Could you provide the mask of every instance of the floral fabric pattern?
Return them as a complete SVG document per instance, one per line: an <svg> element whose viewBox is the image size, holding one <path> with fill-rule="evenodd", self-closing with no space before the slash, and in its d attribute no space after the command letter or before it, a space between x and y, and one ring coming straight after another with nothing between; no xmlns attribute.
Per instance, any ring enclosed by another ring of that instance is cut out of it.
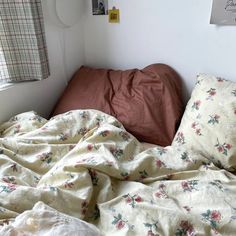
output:
<svg viewBox="0 0 236 236"><path fill-rule="evenodd" d="M220 212L216 210L207 210L207 212L203 213L202 212L203 220L204 221L208 222L213 229L216 230L220 223L222 217Z"/></svg>
<svg viewBox="0 0 236 236"><path fill-rule="evenodd" d="M192 236L196 235L192 224L187 221L181 221L181 222L178 229L177 230L175 234L175 236L182 236L186 235L186 236L190 235L188 236Z"/></svg>
<svg viewBox="0 0 236 236"><path fill-rule="evenodd" d="M236 138L236 118L235 114L236 106L236 83L220 78L213 76L201 74L197 78L197 83L193 91L190 99L188 103L179 128L172 144L173 145L184 145L186 148L195 150L196 152L200 152L205 156L209 158L218 166L232 171L236 170L236 146L235 142Z"/></svg>
<svg viewBox="0 0 236 236"><path fill-rule="evenodd" d="M78 218L94 224L100 231L102 235L108 236L112 235L133 236L140 235L157 236L168 235L185 236L206 235L210 232L214 235L233 235L236 231L236 195L235 190L236 176L224 169L215 166L218 160L202 151L196 151L186 146L189 142L188 132L184 130L177 133L175 140L178 145L166 147L159 147L155 146L144 150L142 146L135 137L128 133L115 118L95 110L77 110L56 116L47 121L33 112L24 113L16 116L9 121L0 125L0 235L5 235L3 230L7 223L12 228L11 221L17 222L17 216L34 207L39 202L43 202L60 213ZM189 123L189 127L194 136L194 140L204 139L207 133L202 124L199 114L205 102L209 103L217 100L217 96L222 92L217 86L210 86L217 89L211 92L212 99L206 99L206 93L209 89L203 89L204 97L198 105L198 110L190 107L190 111L197 120ZM229 159L234 149L234 142L221 137L217 132L217 137L212 140L212 150L219 155L223 164L225 159ZM206 115L205 124L212 128L222 125L224 118L222 113L209 111ZM47 226L42 225L29 229L34 230ZM196 135L196 130L200 128L202 135ZM202 87L203 81L196 86ZM217 82L223 85L227 81ZM19 132L14 131L20 126ZM213 120L209 124L209 118ZM230 90L230 96L235 99L232 95Z"/></svg>

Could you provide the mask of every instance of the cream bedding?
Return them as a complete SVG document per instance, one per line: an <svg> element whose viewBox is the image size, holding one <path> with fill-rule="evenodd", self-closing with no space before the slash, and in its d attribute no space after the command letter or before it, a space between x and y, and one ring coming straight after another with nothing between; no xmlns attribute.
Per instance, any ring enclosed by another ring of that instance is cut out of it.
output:
<svg viewBox="0 0 236 236"><path fill-rule="evenodd" d="M154 147L143 151L142 145L131 135L126 132L123 127L116 119L101 112L93 110L77 110L57 116L48 121L32 112L24 113L14 117L8 122L0 126L0 223L0 235L5 235L6 231L14 228L14 232L19 232L19 224L13 220L26 210L31 210L37 202L42 202L55 210L73 217L95 224L103 235L174 235L178 236L187 235L235 235L236 229L236 177L225 170L217 168L199 153L195 153L182 147ZM47 225L35 223L31 229L36 233L45 230ZM12 221L13 225L5 226Z"/></svg>

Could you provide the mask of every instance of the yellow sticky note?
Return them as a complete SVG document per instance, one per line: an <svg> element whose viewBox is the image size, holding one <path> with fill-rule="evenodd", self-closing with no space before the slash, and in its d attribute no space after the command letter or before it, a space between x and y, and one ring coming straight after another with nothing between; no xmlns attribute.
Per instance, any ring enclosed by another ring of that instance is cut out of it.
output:
<svg viewBox="0 0 236 236"><path fill-rule="evenodd" d="M109 10L109 23L119 23L120 21L120 14L119 9L111 9L113 10Z"/></svg>

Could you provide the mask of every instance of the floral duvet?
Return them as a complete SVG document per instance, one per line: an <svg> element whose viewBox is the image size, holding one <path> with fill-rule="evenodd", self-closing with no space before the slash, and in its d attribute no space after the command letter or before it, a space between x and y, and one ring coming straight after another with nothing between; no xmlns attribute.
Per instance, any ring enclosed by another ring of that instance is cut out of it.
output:
<svg viewBox="0 0 236 236"><path fill-rule="evenodd" d="M0 128L0 235L6 224L11 224L15 218L25 211L33 208L36 203L41 202L61 213L90 222L97 226L102 235L174 235L178 236L189 235L236 235L236 177L226 170L217 168L205 157L199 153L195 153L182 147L169 146L164 148L158 147L143 150L137 139L127 132L115 118L95 110L76 110L56 116L48 121L33 112L24 113L14 117L9 122L3 123Z"/></svg>

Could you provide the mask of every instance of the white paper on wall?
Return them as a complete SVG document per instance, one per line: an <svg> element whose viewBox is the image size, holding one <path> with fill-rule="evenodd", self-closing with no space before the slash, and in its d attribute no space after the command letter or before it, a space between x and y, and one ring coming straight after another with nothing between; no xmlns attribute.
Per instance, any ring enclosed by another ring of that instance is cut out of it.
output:
<svg viewBox="0 0 236 236"><path fill-rule="evenodd" d="M213 0L212 10L210 23L212 24L223 25L236 25L236 0Z"/></svg>

